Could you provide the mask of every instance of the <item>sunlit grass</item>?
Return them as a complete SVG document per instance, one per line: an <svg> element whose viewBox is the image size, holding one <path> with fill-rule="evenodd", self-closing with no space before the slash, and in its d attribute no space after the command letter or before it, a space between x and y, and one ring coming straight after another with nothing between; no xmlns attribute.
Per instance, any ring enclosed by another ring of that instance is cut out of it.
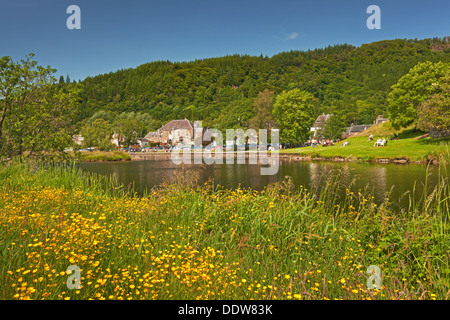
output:
<svg viewBox="0 0 450 320"><path fill-rule="evenodd" d="M383 159L406 158L412 161L417 161L436 160L442 155L448 154L449 149L448 140L443 140L438 144L428 144L422 141L411 139L407 139L392 141L388 141L387 147L374 147L374 141L369 141L364 137L348 138L349 145L341 148L342 142L333 146L324 147L320 146L290 149L282 150L282 153L294 153L306 156L331 158L336 157L350 158L366 160Z"/></svg>
<svg viewBox="0 0 450 320"><path fill-rule="evenodd" d="M356 136L350 137L346 140L349 144L342 148L343 141L332 146L324 147L320 146L288 149L279 151L282 153L293 153L305 156L331 158L337 157L367 160L383 159L406 158L412 161L419 161L436 160L440 158L447 163L450 161L449 154L449 144L450 138L442 139L432 139L430 138L416 139L425 133L416 131L411 127L399 131L395 131L390 124L390 121L370 128ZM388 143L386 147L374 147L374 143L379 138L385 138ZM394 132L398 132L399 140L390 140ZM372 132L374 140L370 141L367 138Z"/></svg>
<svg viewBox="0 0 450 320"><path fill-rule="evenodd" d="M131 160L131 159L130 155L125 152L119 151L94 151L92 152L83 152L80 156L81 160L88 161L127 161Z"/></svg>

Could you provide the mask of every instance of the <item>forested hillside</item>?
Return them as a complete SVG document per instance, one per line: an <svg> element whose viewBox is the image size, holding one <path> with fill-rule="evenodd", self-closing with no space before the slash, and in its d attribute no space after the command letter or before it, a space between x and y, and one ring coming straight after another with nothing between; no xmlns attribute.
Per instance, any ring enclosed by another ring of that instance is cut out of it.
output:
<svg viewBox="0 0 450 320"><path fill-rule="evenodd" d="M191 120L203 120L204 125L221 129L242 126L256 114L253 103L258 94L266 89L274 92L275 96L285 90L297 88L312 93L319 101L316 113L338 113L346 123L372 123L376 116L385 112L387 104L386 98L394 84L414 66L420 62L427 61L436 62L441 61L450 62L450 36L443 39L405 40L386 40L363 45L359 47L345 44L308 51L293 51L280 53L272 57L236 55L179 63L163 61L149 63L133 68L87 78L83 81L82 101L77 121L89 118L98 110L121 112L143 112L149 114L160 123L179 118L187 118Z"/></svg>

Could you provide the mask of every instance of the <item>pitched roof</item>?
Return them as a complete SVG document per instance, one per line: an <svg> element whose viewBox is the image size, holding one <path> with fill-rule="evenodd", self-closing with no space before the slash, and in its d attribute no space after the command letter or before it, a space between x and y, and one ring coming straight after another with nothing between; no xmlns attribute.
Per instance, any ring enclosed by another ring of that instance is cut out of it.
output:
<svg viewBox="0 0 450 320"><path fill-rule="evenodd" d="M354 125L350 128L349 132L361 132L367 129L373 125Z"/></svg>
<svg viewBox="0 0 450 320"><path fill-rule="evenodd" d="M168 123L160 128L159 130L162 131L169 131L173 129L177 130L178 129L182 129L193 130L194 128L194 126L192 122L186 119L182 120L173 120Z"/></svg>
<svg viewBox="0 0 450 320"><path fill-rule="evenodd" d="M314 124L313 123L313 127L320 127L333 115L327 114L328 115L323 114L319 116L318 116Z"/></svg>
<svg viewBox="0 0 450 320"><path fill-rule="evenodd" d="M158 135L156 131L151 131L143 138L157 137Z"/></svg>

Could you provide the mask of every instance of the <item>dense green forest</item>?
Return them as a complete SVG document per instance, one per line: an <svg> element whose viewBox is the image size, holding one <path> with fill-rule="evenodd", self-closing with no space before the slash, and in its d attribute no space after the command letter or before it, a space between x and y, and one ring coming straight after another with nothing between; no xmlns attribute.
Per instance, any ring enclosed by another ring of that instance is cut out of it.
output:
<svg viewBox="0 0 450 320"><path fill-rule="evenodd" d="M147 113L156 120L153 125L157 126L173 119L187 118L191 120L203 120L203 125L220 129L244 126L255 114L254 101L258 94L268 88L276 96L284 90L298 89L312 93L319 102L315 114L328 113L338 114L346 124L372 123L378 114L386 113L387 98L392 86L416 64L425 61L437 62L439 61L450 62L450 37L418 40L397 39L375 42L357 47L347 44L336 45L321 49L284 52L271 57L259 56L236 55L185 62L158 61L145 64L137 67L86 78L82 83L81 103L76 121L81 124L100 110L118 112L132 112Z"/></svg>

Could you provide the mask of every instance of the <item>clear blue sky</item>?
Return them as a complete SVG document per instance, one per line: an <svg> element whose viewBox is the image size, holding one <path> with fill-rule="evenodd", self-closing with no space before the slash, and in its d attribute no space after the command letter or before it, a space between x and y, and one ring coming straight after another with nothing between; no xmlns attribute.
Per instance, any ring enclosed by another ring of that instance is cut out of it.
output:
<svg viewBox="0 0 450 320"><path fill-rule="evenodd" d="M50 65L58 70L56 75L67 75L76 80L124 68L135 67L144 63L159 60L184 61L235 54L264 55L271 56L283 51L321 48L330 45L346 43L358 46L362 44L385 39L442 37L450 35L450 0L317 0L313 1L265 0L151 0L143 1L131 0L125 1L107 0L16 0L10 1L0 0L0 56L7 55L18 61L31 51L40 65ZM70 30L66 28L67 7L73 4L81 7L81 30ZM367 7L374 4L381 8L381 30L370 30L366 27Z"/></svg>

